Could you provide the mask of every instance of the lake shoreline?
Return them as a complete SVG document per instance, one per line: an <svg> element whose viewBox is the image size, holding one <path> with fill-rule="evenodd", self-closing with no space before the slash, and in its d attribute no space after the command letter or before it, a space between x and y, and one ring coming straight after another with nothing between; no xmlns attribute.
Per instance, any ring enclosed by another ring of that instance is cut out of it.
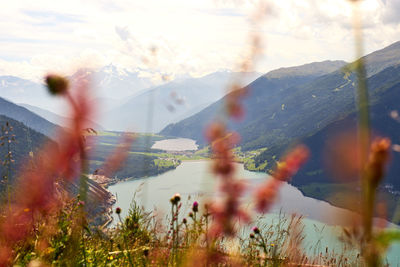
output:
<svg viewBox="0 0 400 267"><path fill-rule="evenodd" d="M120 182L128 182L126 183L136 182L141 180L145 181L149 181L148 180L152 181L155 179L146 179L149 178L160 178L158 176L171 176L171 175L166 174L169 172L165 172L165 173L155 176L142 177L138 178L124 179L112 184L113 186L117 186L118 188L118 185L123 184ZM174 189L175 193L180 192L182 196L185 195L189 196L190 195L192 196L198 193L197 191L193 192L188 191L188 187L184 187L179 192L179 188ZM211 160L209 159L202 159L200 160L186 160L181 162L183 163L178 166L179 167L183 167L181 166L186 164L184 163L189 163L191 164L196 163L207 162L211 162ZM213 180L213 175L208 166L203 165L203 169L201 169L202 174L201 175L201 176L206 175L208 174L211 178ZM261 183L265 177L266 178L263 173L259 172L250 172L256 174L257 180L258 178ZM303 197L310 198L302 193L298 188L293 186L289 184L287 185L295 189L292 190L298 190L298 194L299 194ZM316 201L325 203L335 208L341 208L334 205L326 201L318 199L315 199ZM242 163L238 163L236 164L240 164L241 168L237 168L238 172L237 174L238 176L242 176L240 173L242 168L244 172L248 170L244 170L243 165ZM182 170L178 170L177 174L172 176L181 176L180 175L182 174L180 174ZM157 188L156 187L152 187L153 192L157 192ZM162 190L166 190L164 186L160 189ZM176 169L174 170L170 170L172 171L176 171ZM162 177L161 178L160 180L164 180L163 179ZM184 167L188 168L187 166L183 166ZM188 176L192 178L194 177L190 176ZM109 190L110 192L114 190ZM315 217L315 212L313 216ZM257 175L258 174L263 174L261 175ZM249 179L253 179L255 178L251 178ZM284 192L280 192L281 194ZM290 214L289 211L288 214ZM191 168L193 167L188 167ZM152 183L151 181L150 184ZM118 195L120 194L119 192Z"/></svg>

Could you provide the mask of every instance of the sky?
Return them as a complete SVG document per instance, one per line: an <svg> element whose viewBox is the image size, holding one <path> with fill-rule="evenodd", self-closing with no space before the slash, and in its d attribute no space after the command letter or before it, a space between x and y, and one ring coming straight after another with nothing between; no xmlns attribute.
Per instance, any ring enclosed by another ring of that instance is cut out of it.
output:
<svg viewBox="0 0 400 267"><path fill-rule="evenodd" d="M351 61L355 58L352 22L352 8L349 0L265 0L266 8L262 22L254 23L254 14L260 11L258 0L70 0L66 1L42 0L29 1L19 0L7 2L0 10L0 75L13 75L32 80L38 81L48 72L56 72L68 75L81 67L96 68L111 64L123 69L134 71L140 71L141 75L159 77L166 75L177 76L189 74L196 77L220 70L237 70L238 65L248 52L249 36L255 33L262 39L262 53L257 59L255 71L265 73L276 68L303 64L315 61L329 60L342 60ZM364 38L366 54L400 40L400 0L363 0L361 6Z"/></svg>

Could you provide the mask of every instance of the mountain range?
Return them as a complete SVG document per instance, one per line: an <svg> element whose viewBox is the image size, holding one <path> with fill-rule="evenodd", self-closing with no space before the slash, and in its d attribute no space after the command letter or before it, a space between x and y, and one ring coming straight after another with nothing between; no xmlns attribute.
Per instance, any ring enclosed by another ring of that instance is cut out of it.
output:
<svg viewBox="0 0 400 267"><path fill-rule="evenodd" d="M295 142L303 141L310 146L312 155L309 165L293 179L293 183L328 182L327 176L320 171L324 169L322 160L323 150L327 141L324 137L334 129L344 129L349 125L355 128L357 115L355 98L357 81L353 68L354 64L346 64L342 62L326 62L308 64L290 69L282 69L268 73L251 83L241 90L250 90L250 96L244 99L243 103L246 111L246 118L241 122L229 122L229 127L241 135L241 147L244 152L265 147L265 151L254 158L256 166L261 166L265 170L273 168L278 158ZM377 131L392 138L393 142L398 143L398 123L389 117L389 110L396 110L396 104L400 98L400 77L399 73L400 55L400 41L364 57L368 77L367 81L369 88L372 124ZM180 122L168 126L159 133L165 135L192 138L205 145L203 130L206 125L217 117L224 104L225 97L198 113ZM393 163L386 181L400 189L400 184L396 179L396 168Z"/></svg>
<svg viewBox="0 0 400 267"><path fill-rule="evenodd" d="M267 129L263 130L260 128L267 127L272 130L280 127L280 121L287 113L281 112L288 108L285 104L284 99L296 93L301 91L300 86L308 83L322 76L346 65L345 61L326 61L322 62L317 62L295 67L284 68L270 72L260 77L241 90L246 90L249 96L242 101L246 112L246 116L243 122L230 122L230 128L239 132L244 139L242 143L245 149L255 148L259 147L257 140L265 138L265 134L270 132ZM161 134L169 136L177 136L186 137L194 139L200 144L205 144L204 131L205 127L218 116L224 105L226 97L214 103L193 116L175 124L169 125L161 131ZM257 142L254 146L251 142ZM265 124L273 124L270 126Z"/></svg>
<svg viewBox="0 0 400 267"><path fill-rule="evenodd" d="M103 118L100 122L106 129L123 131L129 129L139 132L157 132L170 123L177 122L196 113L225 95L227 87L232 78L239 74L226 71L217 72L198 78L190 78L175 80L166 84L151 88L142 93L127 99L125 103L105 113ZM244 76L247 83L257 78L259 73L247 73L239 76Z"/></svg>
<svg viewBox="0 0 400 267"><path fill-rule="evenodd" d="M249 84L241 89L251 93L242 101L247 114L243 121L232 121L228 123L229 128L238 132L242 137L240 146L242 151L263 150L252 159L257 168L266 171L274 167L278 158L294 143L303 141L310 147L314 156L306 167L297 176L293 183L304 184L317 181L327 182L324 166L323 155L328 138L334 130L355 127L357 118L355 96L357 81L354 71L354 64L338 60L309 63L304 65L274 70L260 76L258 73L248 73L244 82ZM225 93L230 81L241 74L222 71L198 78L183 78L146 89L142 87L151 86L150 81L141 78L139 74L120 70L111 65L95 72L98 78L97 83L104 86L103 90L125 95L124 99L115 100L112 108L103 113L104 117L101 121L105 129L114 130L134 130L140 132L159 132L165 136L185 137L194 139L201 145L206 145L203 133L206 126L221 114L226 98ZM385 48L365 56L370 99L372 125L376 131L392 138L395 144L400 143L397 139L398 122L389 117L389 113L396 110L399 88L400 41ZM0 97L0 113L18 121L48 136L59 127L45 119L55 122L65 119L38 106L23 104L26 108L14 104ZM45 91L42 86L16 77L2 76L0 80L1 94L11 99L24 99L23 103L35 98L38 91ZM400 188L400 184L394 179L397 168L392 166L389 172L388 182ZM135 80L139 84L131 95L130 86L134 86ZM101 99L113 101L109 96ZM18 89L21 84L23 90Z"/></svg>
<svg viewBox="0 0 400 267"><path fill-rule="evenodd" d="M71 119L63 116L61 116L50 111L34 106L27 104L18 104L18 105L27 109L41 117L45 119L54 124L59 125L63 127L67 127L72 124L71 123ZM97 131L101 131L104 130L102 126L99 125L94 122L89 120L84 124L88 126L89 126Z"/></svg>
<svg viewBox="0 0 400 267"><path fill-rule="evenodd" d="M106 109L110 109L124 102L127 98L155 84L147 77L141 77L140 71L136 71L131 72L127 70L118 68L112 65L108 65L98 69L83 69L79 70L68 78L73 82L77 75L85 71L85 75L90 76L90 84L95 90L94 101L101 105L102 110ZM49 95L43 83L36 82L13 76L0 76L0 96L15 103L21 103L47 110L57 114L63 114L65 107L63 99L53 97Z"/></svg>
<svg viewBox="0 0 400 267"><path fill-rule="evenodd" d="M229 82L238 74L227 71L221 71L212 73L203 77L195 78L188 75L177 78L173 81L156 86L150 78L144 76L140 70L134 71L118 68L112 64L98 69L81 69L69 77L72 85L81 78L89 78L92 89L91 102L98 112L93 124L95 129L102 129L123 131L128 130L157 132L170 123L177 122L196 113L225 95ZM54 123L64 125L66 120L58 114L65 114L66 106L64 99L50 96L43 84L11 76L0 76L0 93L1 97L25 107L39 115ZM259 77L259 73L248 73L242 76L245 84ZM152 123L148 124L150 116Z"/></svg>

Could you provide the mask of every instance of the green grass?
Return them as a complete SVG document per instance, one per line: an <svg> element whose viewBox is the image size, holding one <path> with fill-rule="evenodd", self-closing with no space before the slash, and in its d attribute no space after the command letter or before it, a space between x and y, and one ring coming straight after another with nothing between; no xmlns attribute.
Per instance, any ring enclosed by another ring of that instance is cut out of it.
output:
<svg viewBox="0 0 400 267"><path fill-rule="evenodd" d="M113 136L118 137L116 136L121 136L121 133L115 132L103 131L101 132L97 132L97 136Z"/></svg>
<svg viewBox="0 0 400 267"><path fill-rule="evenodd" d="M250 171L265 171L266 167L267 167L268 163L266 160L260 163L255 162L255 158L263 152L269 149L267 148L262 148L254 150L242 152L242 151L241 147L238 147L234 149L235 156L237 157L237 161L238 161L244 164L245 169L249 170Z"/></svg>
<svg viewBox="0 0 400 267"><path fill-rule="evenodd" d="M161 167L177 167L179 165L179 161L175 160L156 159L154 159L154 162L156 166Z"/></svg>

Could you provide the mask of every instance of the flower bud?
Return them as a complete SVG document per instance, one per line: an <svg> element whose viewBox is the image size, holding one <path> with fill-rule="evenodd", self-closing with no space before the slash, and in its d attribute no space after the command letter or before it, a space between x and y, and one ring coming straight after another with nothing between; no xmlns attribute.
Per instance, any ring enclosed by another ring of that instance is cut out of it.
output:
<svg viewBox="0 0 400 267"><path fill-rule="evenodd" d="M147 257L149 254L149 249L145 248L143 251L144 256Z"/></svg>
<svg viewBox="0 0 400 267"><path fill-rule="evenodd" d="M181 199L181 197L179 193L176 193L170 200L170 201L173 205L177 205L178 203Z"/></svg>
<svg viewBox="0 0 400 267"><path fill-rule="evenodd" d="M66 93L68 89L69 85L69 83L67 79L61 76L53 74L48 74L45 79L47 87L51 95L61 95Z"/></svg>
<svg viewBox="0 0 400 267"><path fill-rule="evenodd" d="M372 142L367 168L370 182L376 187L380 183L384 176L385 168L389 160L391 143L390 139L386 138L378 138Z"/></svg>
<svg viewBox="0 0 400 267"><path fill-rule="evenodd" d="M259 234L260 232L259 228L255 226L255 227L252 228L252 230L255 234Z"/></svg>
<svg viewBox="0 0 400 267"><path fill-rule="evenodd" d="M117 213L115 214L120 214L121 212L121 208L119 207L117 207L115 212Z"/></svg>
<svg viewBox="0 0 400 267"><path fill-rule="evenodd" d="M198 212L198 203L196 200L193 204L192 208L193 212Z"/></svg>

